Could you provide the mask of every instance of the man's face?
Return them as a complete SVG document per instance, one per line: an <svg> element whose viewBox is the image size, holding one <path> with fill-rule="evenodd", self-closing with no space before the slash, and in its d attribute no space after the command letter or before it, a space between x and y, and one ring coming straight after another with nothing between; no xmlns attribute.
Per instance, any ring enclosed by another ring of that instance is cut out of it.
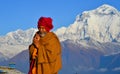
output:
<svg viewBox="0 0 120 74"><path fill-rule="evenodd" d="M42 37L45 36L45 35L47 32L44 26L41 26L38 28L40 32L40 34Z"/></svg>

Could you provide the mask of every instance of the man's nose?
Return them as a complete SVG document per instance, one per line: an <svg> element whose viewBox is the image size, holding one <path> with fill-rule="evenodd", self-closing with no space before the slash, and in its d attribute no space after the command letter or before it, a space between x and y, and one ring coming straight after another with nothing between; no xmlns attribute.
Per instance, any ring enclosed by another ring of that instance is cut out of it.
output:
<svg viewBox="0 0 120 74"><path fill-rule="evenodd" d="M42 27L40 30L41 31L43 31Z"/></svg>

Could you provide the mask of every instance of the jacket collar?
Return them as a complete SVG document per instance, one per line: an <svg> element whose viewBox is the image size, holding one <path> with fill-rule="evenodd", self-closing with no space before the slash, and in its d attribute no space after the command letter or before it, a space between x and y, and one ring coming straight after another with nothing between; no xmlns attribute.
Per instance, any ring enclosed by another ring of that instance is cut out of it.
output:
<svg viewBox="0 0 120 74"><path fill-rule="evenodd" d="M45 36L41 38L42 43L45 44L46 43L51 39L55 37L55 34L52 32L48 32Z"/></svg>

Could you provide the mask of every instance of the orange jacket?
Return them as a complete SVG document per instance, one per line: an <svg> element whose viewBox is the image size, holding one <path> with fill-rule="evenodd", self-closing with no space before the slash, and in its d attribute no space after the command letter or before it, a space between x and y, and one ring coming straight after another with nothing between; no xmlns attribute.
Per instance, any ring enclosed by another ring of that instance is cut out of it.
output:
<svg viewBox="0 0 120 74"><path fill-rule="evenodd" d="M38 65L42 65L40 69L39 68L41 66L38 66L38 70L38 71L42 72L37 74L39 74L43 73L43 74L51 74L56 73L60 70L62 66L61 53L61 47L60 42L57 36L52 32L48 32L42 39L41 37L39 44L41 45L38 47L38 51L37 64ZM29 49L30 57L30 59L32 54L34 50L34 48L35 48L33 44L31 44ZM44 71L40 71L41 70L42 70ZM43 69L41 69L42 67ZM45 69L47 70L43 70ZM47 71L47 72L45 72L46 71ZM48 72L50 72L48 73L47 73Z"/></svg>

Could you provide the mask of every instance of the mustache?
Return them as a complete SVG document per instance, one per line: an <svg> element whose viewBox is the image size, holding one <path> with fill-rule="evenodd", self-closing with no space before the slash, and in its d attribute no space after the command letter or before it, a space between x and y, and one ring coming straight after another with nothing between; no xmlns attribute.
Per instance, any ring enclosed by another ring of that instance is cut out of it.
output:
<svg viewBox="0 0 120 74"><path fill-rule="evenodd" d="M39 31L36 33L40 35L40 37L44 37L46 34L46 32L41 32Z"/></svg>

